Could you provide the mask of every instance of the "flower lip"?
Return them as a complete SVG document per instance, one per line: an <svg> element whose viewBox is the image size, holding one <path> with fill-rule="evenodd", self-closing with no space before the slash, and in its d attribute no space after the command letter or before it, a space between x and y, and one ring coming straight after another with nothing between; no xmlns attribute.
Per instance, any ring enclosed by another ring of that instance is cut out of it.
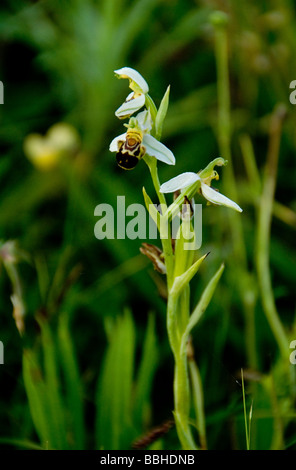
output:
<svg viewBox="0 0 296 470"><path fill-rule="evenodd" d="M152 126L150 112L146 110L139 113L136 117L132 117L129 121L129 124L125 126L128 128L127 132L114 138L110 144L109 149L112 152L116 152L123 151L131 153L129 147L130 142L126 142L128 137L136 138L137 144L140 148L139 155L132 154L140 159L146 154L160 161L170 165L175 165L175 158L172 152L163 144L151 135L149 133Z"/></svg>
<svg viewBox="0 0 296 470"><path fill-rule="evenodd" d="M110 144L109 149L112 152L117 152L118 150L118 144L119 146L120 142L124 142L126 139L126 133L125 133L116 137L112 140Z"/></svg>
<svg viewBox="0 0 296 470"><path fill-rule="evenodd" d="M114 71L115 74L120 78L128 78L130 82L130 88L134 91L138 93L144 93L144 94L148 93L149 89L148 85L144 78L143 78L141 74L134 69L129 67L124 67Z"/></svg>

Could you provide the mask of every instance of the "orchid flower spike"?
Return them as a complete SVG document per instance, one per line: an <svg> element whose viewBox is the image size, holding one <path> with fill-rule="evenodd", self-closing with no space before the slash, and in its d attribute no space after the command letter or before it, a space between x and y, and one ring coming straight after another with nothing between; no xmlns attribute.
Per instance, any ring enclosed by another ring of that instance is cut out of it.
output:
<svg viewBox="0 0 296 470"><path fill-rule="evenodd" d="M211 203L217 205L222 205L233 209L239 212L243 212L239 205L211 187L210 186L212 179L218 179L219 177L217 172L212 168L216 165L222 165L226 163L223 159L216 159L204 170L198 173L186 172L179 175L162 184L160 188L160 192L165 193L171 193L191 186L196 184L196 191L198 191Z"/></svg>
<svg viewBox="0 0 296 470"><path fill-rule="evenodd" d="M113 72L119 77L117 78L125 78L129 79L129 87L133 90L127 97L125 101L117 110L115 114L118 118L123 119L131 116L135 112L144 106L145 102L145 96L148 92L149 88L147 83L140 73L133 69L129 67L124 67Z"/></svg>
<svg viewBox="0 0 296 470"><path fill-rule="evenodd" d="M112 141L110 145L109 150L117 153L116 157L118 165L122 168L128 170L133 169L142 157L146 154L157 159L158 160L170 165L175 165L175 158L172 152L163 144L156 139L149 133L152 128L152 122L149 110L144 110L135 117L130 118L127 128L127 132L116 137Z"/></svg>

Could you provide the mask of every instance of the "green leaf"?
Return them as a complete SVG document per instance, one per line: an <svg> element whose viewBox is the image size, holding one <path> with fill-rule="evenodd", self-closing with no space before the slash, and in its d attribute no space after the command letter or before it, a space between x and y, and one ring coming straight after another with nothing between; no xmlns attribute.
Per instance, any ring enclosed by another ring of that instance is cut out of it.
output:
<svg viewBox="0 0 296 470"><path fill-rule="evenodd" d="M139 428L143 428L150 417L150 395L153 378L157 365L158 352L156 335L155 330L155 317L151 314L148 319L148 323L145 336L142 355L137 377L134 400L134 406L133 411L135 423L137 423Z"/></svg>
<svg viewBox="0 0 296 470"><path fill-rule="evenodd" d="M198 303L191 315L185 332L184 337L188 338L188 335L198 322L211 301L213 295L217 285L224 270L224 264L222 264L218 270L209 282L204 291L199 302Z"/></svg>
<svg viewBox="0 0 296 470"><path fill-rule="evenodd" d="M156 139L160 140L162 133L163 126L164 120L166 116L169 103L170 86L169 85L163 97L158 110L157 113L155 120L155 135Z"/></svg>
<svg viewBox="0 0 296 470"><path fill-rule="evenodd" d="M31 441L26 439L10 438L0 438L0 444L6 444L19 448L19 447L30 450L44 450L44 448L34 442Z"/></svg>
<svg viewBox="0 0 296 470"><path fill-rule="evenodd" d="M143 194L146 207L148 212L152 219L155 223L157 226L159 232L161 228L161 222L162 216L155 206L150 198L146 192L145 188L143 186Z"/></svg>
<svg viewBox="0 0 296 470"><path fill-rule="evenodd" d="M28 399L31 417L42 446L49 449L54 448L53 445L54 438L53 431L51 424L51 419L48 406L48 399L47 390L43 379L41 370L37 358L36 353L30 349L25 349L23 353L23 379L26 392Z"/></svg>
<svg viewBox="0 0 296 470"><path fill-rule="evenodd" d="M197 272L200 266L209 253L207 253L196 261L189 269L181 275L176 277L173 284L171 291L171 295L175 297L177 297L184 288L186 286L187 286Z"/></svg>
<svg viewBox="0 0 296 470"><path fill-rule="evenodd" d="M105 357L98 382L96 398L96 443L97 449L117 450L126 448L132 442L133 436L131 409L132 405L132 387L134 363L135 341L135 327L130 313L127 310L122 317L116 319L111 336L110 342L107 348Z"/></svg>
<svg viewBox="0 0 296 470"><path fill-rule="evenodd" d="M45 382L48 400L47 404L49 412L50 412L54 435L54 444L56 449L61 450L67 450L68 446L67 437L66 439L67 433L65 424L64 407L61 393L57 367L58 361L56 347L52 333L48 322L42 319L38 319L41 330L41 336L44 359L44 368Z"/></svg>
<svg viewBox="0 0 296 470"><path fill-rule="evenodd" d="M193 262L195 250L191 249L184 249L184 247L190 243L194 243L194 239L195 235L193 229L190 219L185 218L180 226L176 237L175 248L175 263L174 276L175 278L181 275L191 267Z"/></svg>
<svg viewBox="0 0 296 470"><path fill-rule="evenodd" d="M83 416L82 385L80 378L70 333L69 331L68 316L64 314L62 314L59 319L58 330L58 342L61 360L61 364L65 377L65 382L67 398L67 404L70 411L71 426L70 429L73 433L74 437L74 446L75 450L84 450L85 434L85 429Z"/></svg>

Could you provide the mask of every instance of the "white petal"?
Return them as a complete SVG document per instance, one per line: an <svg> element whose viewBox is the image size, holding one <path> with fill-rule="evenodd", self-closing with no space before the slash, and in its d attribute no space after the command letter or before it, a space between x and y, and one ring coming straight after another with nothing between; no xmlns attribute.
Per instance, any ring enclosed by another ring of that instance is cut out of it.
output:
<svg viewBox="0 0 296 470"><path fill-rule="evenodd" d="M147 154L154 157L158 160L168 164L170 165L174 165L175 163L175 158L172 152L163 144L157 140L152 136L150 134L146 134L143 138L143 145L145 146Z"/></svg>
<svg viewBox="0 0 296 470"><path fill-rule="evenodd" d="M228 198L217 191L210 187L206 184L202 182L201 185L201 190L204 197L210 202L214 204L227 206L239 212L242 212L242 209L233 201Z"/></svg>
<svg viewBox="0 0 296 470"><path fill-rule="evenodd" d="M165 193L170 193L185 188L190 185L199 180L200 180L200 176L195 173L191 172L185 172L175 177L164 183L160 186L160 192Z"/></svg>
<svg viewBox="0 0 296 470"><path fill-rule="evenodd" d="M115 74L119 76L119 78L127 78L135 82L138 87L138 88L137 92L141 90L144 94L149 92L149 88L147 83L140 73L133 69L128 67L124 67L122 68L114 71Z"/></svg>
<svg viewBox="0 0 296 470"><path fill-rule="evenodd" d="M118 136L114 138L110 144L109 149L112 152L117 152L118 150L118 143L120 142L124 142L126 139L126 133L123 134Z"/></svg>
<svg viewBox="0 0 296 470"><path fill-rule="evenodd" d="M125 102L116 110L115 115L119 118L123 118L131 116L134 112L138 111L145 103L145 96L144 94L140 94L135 97L134 96L134 92L133 92L128 95L128 96Z"/></svg>
<svg viewBox="0 0 296 470"><path fill-rule="evenodd" d="M152 129L152 122L151 118L150 111L146 110L141 112L136 116L136 117L139 126L143 133L148 132Z"/></svg>

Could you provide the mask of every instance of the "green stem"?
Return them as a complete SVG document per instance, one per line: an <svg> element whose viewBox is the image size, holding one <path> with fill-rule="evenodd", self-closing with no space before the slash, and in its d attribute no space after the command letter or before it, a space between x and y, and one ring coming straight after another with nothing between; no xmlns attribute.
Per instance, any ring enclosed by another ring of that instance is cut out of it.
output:
<svg viewBox="0 0 296 470"><path fill-rule="evenodd" d="M174 259L171 239L170 226L168 226L164 234L160 233L163 250L167 272L167 281L168 289L170 289L172 285L173 281ZM159 201L163 208L164 212L166 211L167 207L166 200L164 194L160 192L160 185L157 168L157 161L154 157L150 158L144 157L149 168L153 184Z"/></svg>
<svg viewBox="0 0 296 470"><path fill-rule="evenodd" d="M243 369L241 369L242 385L243 400L244 414L245 431L246 439L246 444L247 450L250 450L250 442L249 435L250 437L248 426L247 412L246 405L245 388L244 384Z"/></svg>
<svg viewBox="0 0 296 470"><path fill-rule="evenodd" d="M193 402L195 410L197 427L198 428L200 443L202 449L207 449L206 428L206 423L204 409L204 399L202 383L199 370L194 358L193 354L189 354L188 357L190 378L191 378L193 393Z"/></svg>
<svg viewBox="0 0 296 470"><path fill-rule="evenodd" d="M259 287L264 311L283 358L286 359L289 353L289 343L283 326L278 315L275 303L272 286L269 265L270 233L277 171L280 143L282 123L284 115L281 108L276 110L272 118L269 148L265 170L262 193L259 207L256 240L255 260L258 275Z"/></svg>
<svg viewBox="0 0 296 470"><path fill-rule="evenodd" d="M228 60L227 16L221 12L216 12L213 16L212 21L215 27L215 49L217 69L218 118L218 142L221 156L228 161L224 175L224 184L231 199L238 201L238 195L237 186L232 163L231 138L232 131L231 120L231 108ZM237 271L237 281L244 311L247 335L246 336L246 349L250 366L256 367L257 363L254 318L256 295L252 286L256 284L252 280L251 275L248 271L247 257L241 217L233 211L228 211L227 215L232 236L233 250L233 257Z"/></svg>
<svg viewBox="0 0 296 470"><path fill-rule="evenodd" d="M189 297L190 293L188 284L181 293L176 295L171 292L174 280L176 275L181 274L175 272L175 264L171 236L171 230L169 224L166 228L165 233L162 233L162 228L160 224L160 234L167 273L168 302L167 307L167 328L169 341L173 354L175 363L174 378L174 411L176 427L178 436L183 449L188 450L196 449L189 424L190 392L188 370L187 354L181 347L181 339L187 325L189 316ZM144 158L149 168L153 184L164 214L167 210L166 200L164 194L160 192L160 185L157 168L157 160L146 155ZM148 94L146 97L146 105L150 112L154 124L157 113L157 109L153 101ZM184 250L182 250L181 256L185 255ZM184 266L185 271L189 266ZM154 132L155 125L151 131ZM187 255L186 259L190 260Z"/></svg>
<svg viewBox="0 0 296 470"><path fill-rule="evenodd" d="M197 448L193 438L189 424L190 389L189 387L188 366L186 351L181 350L181 338L178 329L177 321L178 298L170 292L168 297L167 318L167 327L169 340L175 361L174 384L174 411L177 433L182 446L183 450L193 450Z"/></svg>
<svg viewBox="0 0 296 470"><path fill-rule="evenodd" d="M238 200L238 194L235 176L233 170L231 146L231 136L232 132L231 119L230 87L228 65L228 41L226 27L226 23L222 23L216 26L215 34L216 38L215 44L216 52L217 74L218 113L218 141L221 155L228 163L225 169L223 181L230 198L236 201ZM235 255L239 257L240 261L244 267L247 266L247 259L242 227L241 218L235 211L228 211L229 220L232 230Z"/></svg>

